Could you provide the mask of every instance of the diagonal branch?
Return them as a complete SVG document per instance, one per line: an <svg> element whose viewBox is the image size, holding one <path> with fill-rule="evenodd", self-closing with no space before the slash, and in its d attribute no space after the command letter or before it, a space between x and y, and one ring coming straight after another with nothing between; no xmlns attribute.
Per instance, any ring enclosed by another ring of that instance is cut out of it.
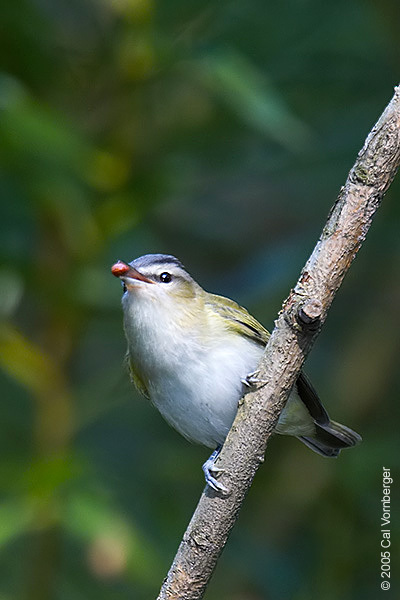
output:
<svg viewBox="0 0 400 600"><path fill-rule="evenodd" d="M265 386L246 395L246 399L241 405L218 461L218 466L224 470L219 479L231 492L223 496L206 487L185 533L167 577L162 586L158 600L196 600L202 598L219 556L226 542L256 471L263 461L267 444L292 387L327 315L328 310L344 277L367 234L374 215L400 164L400 86L395 89L393 98L368 136L331 211L320 238L302 271L299 280L284 304L260 364L260 379L267 381Z"/></svg>

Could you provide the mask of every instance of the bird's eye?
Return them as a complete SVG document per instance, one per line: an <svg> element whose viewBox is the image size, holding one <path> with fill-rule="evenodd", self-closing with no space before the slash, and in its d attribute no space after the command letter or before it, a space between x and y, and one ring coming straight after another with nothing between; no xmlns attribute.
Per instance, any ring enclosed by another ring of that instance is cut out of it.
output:
<svg viewBox="0 0 400 600"><path fill-rule="evenodd" d="M167 272L164 272L160 274L159 278L162 283L167 283L171 282L172 278L171 274Z"/></svg>
<svg viewBox="0 0 400 600"><path fill-rule="evenodd" d="M126 282L121 281L121 283L123 288L123 292L124 294L127 290L127 287L125 283Z"/></svg>

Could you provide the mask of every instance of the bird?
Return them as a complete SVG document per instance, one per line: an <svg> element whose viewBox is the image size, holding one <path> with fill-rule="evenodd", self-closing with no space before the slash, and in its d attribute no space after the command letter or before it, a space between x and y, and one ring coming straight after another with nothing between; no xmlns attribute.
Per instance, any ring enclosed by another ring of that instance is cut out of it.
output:
<svg viewBox="0 0 400 600"><path fill-rule="evenodd" d="M269 332L244 308L231 299L205 291L192 277L176 257L166 254L146 254L128 263L119 259L112 267L110 272L122 282L123 325L128 346L126 358L132 381L138 389L159 411L166 421L188 440L214 450L203 466L206 483L216 491L226 491L225 486L217 479L219 469L214 465L236 415L240 401L247 389L257 382L257 366L270 336ZM361 436L350 428L330 419L308 377L302 371L296 381L275 428L275 433L295 436L315 452L326 457L336 457L342 449L352 447L361 441Z"/></svg>

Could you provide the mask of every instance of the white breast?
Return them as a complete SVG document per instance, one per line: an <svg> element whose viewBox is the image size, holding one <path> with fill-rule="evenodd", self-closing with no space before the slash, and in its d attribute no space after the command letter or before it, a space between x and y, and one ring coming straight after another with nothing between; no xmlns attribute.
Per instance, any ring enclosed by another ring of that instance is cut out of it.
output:
<svg viewBox="0 0 400 600"><path fill-rule="evenodd" d="M170 318L162 319L158 313L158 303L141 306L139 311L133 304L125 307L125 328L132 360L145 379L151 401L170 424L189 440L213 448L223 443L236 414L239 400L243 394L243 385L241 380L256 368L264 348L251 341L223 328L219 330L217 335L206 335L203 327L196 328L189 320L186 327ZM164 315L168 307L163 306Z"/></svg>
<svg viewBox="0 0 400 600"><path fill-rule="evenodd" d="M188 439L212 448L222 444L231 426L237 411L239 401L243 393L242 379L255 369L262 351L252 343L242 339L236 340L232 334L222 345L206 348L191 348L182 353L179 358L180 367L169 372L165 371L162 377L153 379L150 388L150 398L169 423Z"/></svg>

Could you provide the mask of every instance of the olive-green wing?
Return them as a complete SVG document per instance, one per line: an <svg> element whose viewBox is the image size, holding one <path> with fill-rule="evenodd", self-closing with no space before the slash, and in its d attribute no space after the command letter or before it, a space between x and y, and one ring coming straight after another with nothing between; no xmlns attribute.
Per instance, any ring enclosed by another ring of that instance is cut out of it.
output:
<svg viewBox="0 0 400 600"><path fill-rule="evenodd" d="M131 380L134 384L140 393L144 395L148 399L150 399L148 391L146 386L144 382L138 374L130 355L128 351L125 357L125 361Z"/></svg>
<svg viewBox="0 0 400 600"><path fill-rule="evenodd" d="M267 344L270 334L255 318L250 315L246 309L242 307L232 300L221 296L211 294L207 294L206 304L226 320L226 326L233 331L249 338L260 345L264 346Z"/></svg>
<svg viewBox="0 0 400 600"><path fill-rule="evenodd" d="M270 334L256 319L249 314L247 310L240 306L235 302L227 298L215 295L208 294L207 303L225 319L228 327L234 331L251 339L255 342L264 346L267 344ZM329 422L329 417L309 379L304 373L301 372L296 382L296 387L298 394L312 417L317 423L322 425Z"/></svg>

